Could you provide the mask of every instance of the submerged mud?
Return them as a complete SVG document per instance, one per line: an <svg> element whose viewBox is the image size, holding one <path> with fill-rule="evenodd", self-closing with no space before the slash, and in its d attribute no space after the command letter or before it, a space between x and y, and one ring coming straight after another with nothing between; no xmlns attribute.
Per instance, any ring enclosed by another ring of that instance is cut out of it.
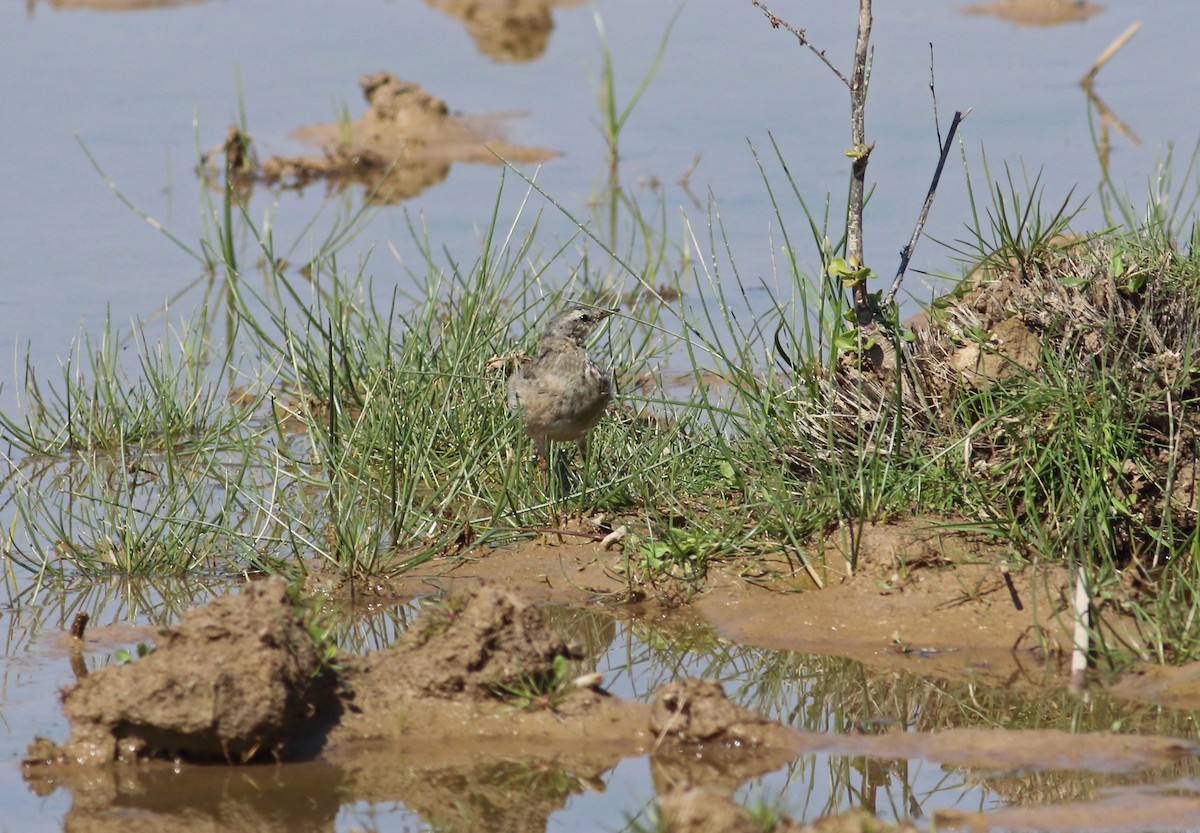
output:
<svg viewBox="0 0 1200 833"><path fill-rule="evenodd" d="M997 0L993 2L981 3L967 6L962 9L964 14L993 16L1010 23L1022 26L1050 27L1082 22L1103 11L1103 6L1081 0Z"/></svg>
<svg viewBox="0 0 1200 833"><path fill-rule="evenodd" d="M475 43L479 52L498 62L528 62L540 57L546 50L553 29L552 8L578 5L583 0L425 0L428 4L449 16L460 21Z"/></svg>

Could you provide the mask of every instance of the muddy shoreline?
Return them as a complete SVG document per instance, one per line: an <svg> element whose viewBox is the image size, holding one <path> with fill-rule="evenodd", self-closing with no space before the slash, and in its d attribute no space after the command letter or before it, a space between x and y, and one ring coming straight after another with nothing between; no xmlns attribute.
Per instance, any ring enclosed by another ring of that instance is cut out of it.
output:
<svg viewBox="0 0 1200 833"><path fill-rule="evenodd" d="M481 575L481 565L503 570L532 551L526 570L542 569L543 582L515 580L526 591L543 586L542 599L596 591L606 572L594 544L492 552L451 572L449 601L429 606L394 647L357 656L333 656L305 623L303 608L281 579L261 580L184 615L178 626L159 633L155 650L132 664L106 666L63 693L72 736L62 745L40 738L31 747L24 771L29 787L42 796L64 787L74 798L67 820L98 830L120 827L129 808L153 809L157 785L184 778L186 798L172 810L183 827L220 818L224 829L287 829L295 822L332 821L347 801L402 802L429 823L462 829L458 803L464 791L494 808L493 822L473 829L542 829L571 796L603 789L603 778L624 758L648 756L660 810L672 830L744 830L749 817L731 798L738 788L805 755L824 754L886 760L920 759L969 772L1056 771L1131 772L1186 764L1200 754L1200 744L1172 737L979 728L907 731L899 725L847 734L809 731L780 724L730 702L718 683L687 678L661 685L646 704L610 695L602 676L559 664L585 658L587 651L551 626L538 603ZM1140 812L1165 820L1200 810L1200 794L1141 804ZM811 600L831 591L785 595L742 586L747 599ZM938 816L945 827L992 824L989 816L949 813ZM734 580L705 594L697 608L712 610L733 593ZM912 653L879 651L883 664L912 662ZM981 674L980 654L964 651L956 661ZM270 788L278 766L287 768L287 787ZM304 805L288 804L297 783L306 785ZM243 822L230 823L221 813L235 806ZM570 594L550 575L573 576ZM518 791L495 785L515 781L535 785ZM864 819L851 813L842 821L861 824ZM580 566L588 551L596 560Z"/></svg>

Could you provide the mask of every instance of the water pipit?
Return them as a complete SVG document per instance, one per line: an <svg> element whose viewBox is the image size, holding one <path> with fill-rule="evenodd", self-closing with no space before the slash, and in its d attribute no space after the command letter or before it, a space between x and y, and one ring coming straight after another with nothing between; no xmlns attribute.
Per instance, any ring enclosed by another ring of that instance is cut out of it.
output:
<svg viewBox="0 0 1200 833"><path fill-rule="evenodd" d="M612 310L573 305L551 319L542 338L539 354L519 365L509 379L509 406L521 419L537 450L540 468L546 470L549 463L549 443L576 441L582 453L586 454L588 432L595 426L612 400L612 382L610 374L589 357L584 347L586 339L598 323L612 314Z"/></svg>

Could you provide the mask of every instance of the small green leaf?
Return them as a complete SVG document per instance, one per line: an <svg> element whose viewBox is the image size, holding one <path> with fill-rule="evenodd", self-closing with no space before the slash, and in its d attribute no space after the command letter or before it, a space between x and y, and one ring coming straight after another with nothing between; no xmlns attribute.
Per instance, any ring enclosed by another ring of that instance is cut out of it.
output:
<svg viewBox="0 0 1200 833"><path fill-rule="evenodd" d="M867 267L857 265L855 261L842 258L835 258L828 263L827 272L831 277L838 278L845 287L853 287L876 275Z"/></svg>
<svg viewBox="0 0 1200 833"><path fill-rule="evenodd" d="M858 346L858 329L854 328L849 330L843 331L835 335L833 341L833 346L837 351L842 352L856 350Z"/></svg>
<svg viewBox="0 0 1200 833"><path fill-rule="evenodd" d="M732 464L727 460L722 460L718 466L720 474L725 483L731 486L736 486L739 482L739 478L736 470Z"/></svg>
<svg viewBox="0 0 1200 833"><path fill-rule="evenodd" d="M844 258L835 258L828 263L827 272L831 277L840 277L853 271L847 262Z"/></svg>
<svg viewBox="0 0 1200 833"><path fill-rule="evenodd" d="M1126 265L1124 257L1121 251L1115 249L1110 258L1109 269L1114 279L1119 278L1125 273Z"/></svg>
<svg viewBox="0 0 1200 833"><path fill-rule="evenodd" d="M1133 293L1138 293L1145 287L1149 272L1143 271L1134 275L1124 284L1123 289L1128 292Z"/></svg>

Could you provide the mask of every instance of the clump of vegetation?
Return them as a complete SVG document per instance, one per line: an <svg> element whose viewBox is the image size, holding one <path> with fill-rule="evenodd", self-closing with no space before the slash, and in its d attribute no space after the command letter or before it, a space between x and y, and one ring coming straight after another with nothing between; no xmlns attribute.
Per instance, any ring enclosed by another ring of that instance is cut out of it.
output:
<svg viewBox="0 0 1200 833"><path fill-rule="evenodd" d="M510 682L493 684L492 691L497 698L513 703L520 709L529 711L546 710L555 710L562 704L573 689L568 677L569 661L565 656L559 655L554 657L549 668L542 674L531 676L523 675Z"/></svg>

